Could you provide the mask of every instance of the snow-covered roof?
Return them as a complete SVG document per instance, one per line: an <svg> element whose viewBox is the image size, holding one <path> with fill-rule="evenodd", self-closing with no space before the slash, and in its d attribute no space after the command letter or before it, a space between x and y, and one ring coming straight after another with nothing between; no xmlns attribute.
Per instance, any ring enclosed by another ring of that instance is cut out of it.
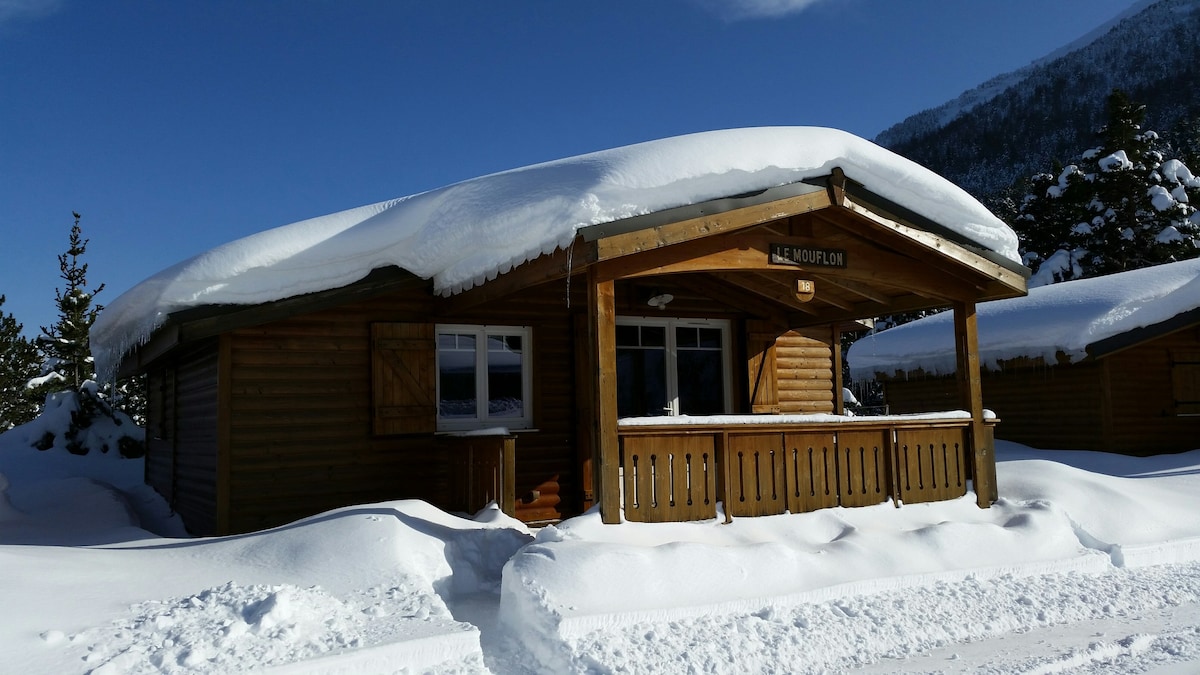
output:
<svg viewBox="0 0 1200 675"><path fill-rule="evenodd" d="M1074 362L1086 356L1088 347L1106 339L1163 322L1200 307L1200 258L1110 275L1032 288L1027 296L982 303L977 308L980 359L983 366L997 369L999 362L1022 357L1041 358L1052 365L1060 351ZM853 345L846 356L854 379L870 379L878 372L887 373L921 371L931 374L954 373L956 361L952 312L945 312L862 338Z"/></svg>
<svg viewBox="0 0 1200 675"><path fill-rule="evenodd" d="M164 270L135 286L106 307L91 330L93 352L101 372L110 372L128 349L147 340L172 312L205 305L252 305L345 286L366 277L373 269L395 266L432 281L437 292L448 295L482 283L522 263L570 244L580 228L828 175L835 166L874 192L1004 257L1019 262L1015 233L966 192L926 169L875 144L840 130L809 127L771 127L713 131L657 140L501 172L425 192L278 227L218 247Z"/></svg>

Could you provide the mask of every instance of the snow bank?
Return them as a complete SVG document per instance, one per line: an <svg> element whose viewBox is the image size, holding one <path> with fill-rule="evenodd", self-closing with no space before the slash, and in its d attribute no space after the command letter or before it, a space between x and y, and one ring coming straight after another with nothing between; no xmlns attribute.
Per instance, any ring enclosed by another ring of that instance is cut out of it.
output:
<svg viewBox="0 0 1200 675"><path fill-rule="evenodd" d="M1200 306L1200 258L1126 272L1032 288L1025 297L981 303L977 308L980 361L983 366L995 369L1000 361L1021 357L1040 358L1054 364L1060 351L1073 361L1085 357L1087 346L1109 337L1164 321ZM945 312L856 340L846 355L854 379L872 379L878 371L889 374L920 369L931 374L952 374L956 366L953 338L953 313Z"/></svg>
<svg viewBox="0 0 1200 675"><path fill-rule="evenodd" d="M879 658L879 654L903 655L943 644L1118 613L1200 599L1200 567L1172 578L1173 571L1136 571L1145 565L1200 560L1196 537L1200 529L1192 469L1200 460L1200 452L1143 460L1086 453L1064 453L1067 463L1048 461L1013 444L998 442L999 476L1005 498L988 510L977 509L973 496L942 503L826 510L805 514L690 523L602 525L594 512L539 533L535 542L518 552L505 570L501 619L530 626L525 647L547 672L575 672L600 664L634 663L647 672L678 669L685 663L703 670L772 670L782 663L803 663L805 671L839 670ZM1146 579L1169 580L1172 590L1166 597ZM1123 551L1142 552L1132 566Z"/></svg>
<svg viewBox="0 0 1200 675"><path fill-rule="evenodd" d="M690 523L601 525L595 512L531 534L492 506L468 521L418 501L403 501L347 507L259 533L208 539L105 537L104 532L137 530L137 521L102 481L29 465L56 458L97 466L94 458L57 452L22 454L0 434L0 473L11 473L10 504L0 516L1 651L11 672L99 673L650 672L840 672L864 666L878 672L913 670L904 659L941 658L924 671L1050 672L1113 659L1175 661L1200 658L1194 619L1186 630L1140 619L1182 611L1176 627L1200 601L1200 451L1146 459L1084 452L1047 453L997 442L1002 499L992 510L977 509L972 496L942 503L826 510L805 514ZM1121 632L1098 639L1094 630L1039 657L1011 647L1025 635L1046 635L1074 626L1115 626ZM976 648L962 643L991 639L1010 648L959 659ZM108 460L116 465L141 465L140 460ZM71 489L45 488L53 480ZM71 530L73 519L91 528ZM1087 649L1065 654L1073 643Z"/></svg>
<svg viewBox="0 0 1200 675"><path fill-rule="evenodd" d="M754 191L827 174L835 166L880 195L948 227L984 247L1018 261L1016 234L964 191L922 167L868 141L837 130L807 127L777 127L714 131L653 141L507 171L408 196L283 226L226 244L158 273L123 294L102 311L91 331L93 353L102 372L110 372L124 351L146 340L171 312L203 305L261 303L347 285L366 276L373 269L394 265L433 281L438 293L450 294L484 282L527 260L569 244L580 228L712 199Z"/></svg>

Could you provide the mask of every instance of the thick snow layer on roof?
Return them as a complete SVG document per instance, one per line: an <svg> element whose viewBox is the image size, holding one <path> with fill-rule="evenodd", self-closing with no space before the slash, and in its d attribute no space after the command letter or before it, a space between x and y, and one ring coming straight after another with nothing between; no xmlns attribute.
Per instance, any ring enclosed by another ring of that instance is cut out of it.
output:
<svg viewBox="0 0 1200 675"><path fill-rule="evenodd" d="M197 306L227 304L256 304L339 287L358 281L374 269L394 265L433 281L438 293L450 294L484 282L528 260L570 244L579 228L826 175L835 167L881 195L1015 261L1019 259L1015 234L966 192L924 168L870 142L838 130L808 127L776 127L714 131L658 140L497 173L425 192L279 227L228 243L160 272L123 294L103 311L92 330L93 350L102 372L110 369L127 349L146 340L171 312Z"/></svg>
<svg viewBox="0 0 1200 675"><path fill-rule="evenodd" d="M1064 352L1073 362L1085 356L1087 346L1110 337L1165 321L1179 314L1200 307L1200 258L1105 276L1032 288L1027 296L979 304L977 311L981 365L995 369L999 361L1022 357L1043 359L1055 364L1057 352ZM947 374L955 371L952 312L945 312L859 339L846 355L854 379L870 379L877 373L910 372L919 369L930 374Z"/></svg>

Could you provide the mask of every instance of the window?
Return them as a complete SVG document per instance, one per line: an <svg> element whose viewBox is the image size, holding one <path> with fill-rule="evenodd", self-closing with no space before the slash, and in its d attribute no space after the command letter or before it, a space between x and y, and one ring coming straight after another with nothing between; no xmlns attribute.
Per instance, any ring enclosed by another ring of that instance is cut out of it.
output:
<svg viewBox="0 0 1200 675"><path fill-rule="evenodd" d="M688 319L618 318L616 327L618 410L619 417L674 415L705 415L726 413L729 409L729 360L728 321Z"/></svg>
<svg viewBox="0 0 1200 675"><path fill-rule="evenodd" d="M436 329L437 417L439 430L457 430L496 426L527 429L531 423L530 397L531 373L528 355L529 329L524 327L461 325L438 325Z"/></svg>
<svg viewBox="0 0 1200 675"><path fill-rule="evenodd" d="M1172 382L1175 411L1176 415L1185 416L1200 415L1200 350L1177 350L1172 353Z"/></svg>

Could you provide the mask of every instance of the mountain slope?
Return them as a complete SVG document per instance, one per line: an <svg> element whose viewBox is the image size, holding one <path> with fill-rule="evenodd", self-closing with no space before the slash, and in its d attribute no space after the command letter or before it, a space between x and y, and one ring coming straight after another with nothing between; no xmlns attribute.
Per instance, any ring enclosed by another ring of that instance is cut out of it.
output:
<svg viewBox="0 0 1200 675"><path fill-rule="evenodd" d="M936 171L982 199L998 193L1020 177L1049 169L1054 160L1068 160L1096 144L1094 133L1104 122L1104 100L1114 87L1124 89L1133 100L1147 104L1147 127L1164 133L1200 114L1200 0L1160 0L1140 3L1110 23L1027 67L995 78L941 106L916 114L881 133L875 141Z"/></svg>

